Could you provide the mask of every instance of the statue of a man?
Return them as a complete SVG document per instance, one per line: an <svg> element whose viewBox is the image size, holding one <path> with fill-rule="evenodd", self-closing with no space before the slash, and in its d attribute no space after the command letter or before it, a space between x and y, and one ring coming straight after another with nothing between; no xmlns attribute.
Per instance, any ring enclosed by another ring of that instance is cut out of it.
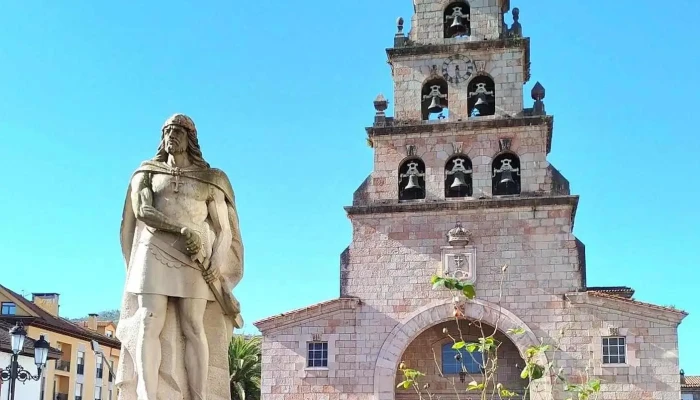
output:
<svg viewBox="0 0 700 400"><path fill-rule="evenodd" d="M121 400L193 399L230 400L227 349L234 327L242 327L239 305L231 293L243 274L243 251L233 190L227 177L222 171L213 168L203 159L193 121L184 114L175 114L166 121L162 128L161 142L155 157L142 163L132 176L125 204L121 230L121 243L127 269L124 297L117 336L123 342L117 377Z"/></svg>

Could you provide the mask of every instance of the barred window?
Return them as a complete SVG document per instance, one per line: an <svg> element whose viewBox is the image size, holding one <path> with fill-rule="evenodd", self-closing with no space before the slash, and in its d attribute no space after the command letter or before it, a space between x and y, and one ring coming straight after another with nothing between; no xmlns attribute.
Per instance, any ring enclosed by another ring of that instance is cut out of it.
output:
<svg viewBox="0 0 700 400"><path fill-rule="evenodd" d="M309 342L308 346L307 367L328 367L328 342Z"/></svg>
<svg viewBox="0 0 700 400"><path fill-rule="evenodd" d="M622 364L626 363L626 341L624 337L604 337L602 340L603 360L603 364Z"/></svg>

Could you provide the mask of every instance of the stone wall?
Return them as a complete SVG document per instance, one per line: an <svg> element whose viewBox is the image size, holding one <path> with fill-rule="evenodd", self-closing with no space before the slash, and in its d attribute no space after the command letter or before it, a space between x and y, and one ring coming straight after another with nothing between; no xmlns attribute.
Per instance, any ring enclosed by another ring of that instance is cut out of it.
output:
<svg viewBox="0 0 700 400"><path fill-rule="evenodd" d="M581 289L581 279L576 239L571 233L572 206L565 204L538 207L488 208L457 211L450 210L415 213L393 213L381 215L351 215L354 241L349 249L347 261L341 273L341 295L358 297L379 311L397 319L435 299L446 298L447 294L431 289L429 278L440 270L442 247L447 245L445 234L459 222L472 233L476 256L476 289L482 299L503 304L507 308L515 310L532 308L538 302L557 302L563 293ZM508 266L506 273L501 272L504 265Z"/></svg>
<svg viewBox="0 0 700 400"><path fill-rule="evenodd" d="M465 314L470 319L501 320L502 330L517 326L524 328L533 339L523 341L517 336L511 341L499 334L505 344L501 365L502 379L513 391L523 387L516 377L520 368L518 352L540 339L551 344L558 344L562 349L548 352L548 360L563 368L573 384L583 382L585 376L603 379L601 400L616 400L623 392L626 399L643 400L677 400L680 389L676 325L679 313L622 299L603 298L587 293L571 293L565 297L569 300L556 303L552 301L514 313L493 304L485 308L476 303L466 305ZM307 318L303 322L264 327L262 392L264 400L359 400L364 399L385 400L400 399L404 393L394 390L399 378L398 364L403 360L412 368L417 368L433 376L431 347L440 340L443 327L456 327L450 315L452 307L450 300L427 306L400 320L378 312L374 307L362 305L353 310L340 310ZM602 364L602 336L619 335L627 339L627 365L607 366ZM329 342L329 364L327 369L307 369L305 363L306 341L321 340ZM563 400L572 394L561 392L561 385L556 384L552 400ZM441 392L446 387L434 380L432 386ZM496 309L505 314L499 316L488 311Z"/></svg>
<svg viewBox="0 0 700 400"><path fill-rule="evenodd" d="M410 39L421 44L438 44L472 40L499 39L502 29L501 24L500 9L496 0L475 0L467 1L470 7L472 36L468 38L444 38L443 29L443 18L445 8L456 0L414 0L414 6L415 12L412 18L412 28L410 34Z"/></svg>
<svg viewBox="0 0 700 400"><path fill-rule="evenodd" d="M468 100L470 80L480 74L490 76L494 81L495 86L496 116L519 115L523 112L523 95L525 52L524 48L518 46L496 49L486 49L475 51L462 51L461 53L469 56L475 64L483 63L483 71L478 71L476 65L471 77L461 81L448 84L448 92L449 112L448 121L465 120L469 118ZM394 95L394 115L397 120L421 120L422 87L432 76L432 68L435 64L437 76L442 76L443 63L453 54L446 49L444 54L429 54L398 58L393 61Z"/></svg>
<svg viewBox="0 0 700 400"><path fill-rule="evenodd" d="M456 147L472 161L473 198L484 196L490 197L492 193L492 162L499 153L499 138L511 138L510 150L520 158L521 194L553 194L555 186L562 186L557 176L549 169L550 165L546 158L549 150L550 134L548 123L541 123L533 125L504 128L481 129L474 131L453 130L438 134L408 134L397 137L381 136L374 136L374 169L369 180L359 189L362 193L355 196L356 201L355 205L386 201L398 200L399 167L407 155L407 145L415 146L416 155L426 164L426 201L445 199L445 169L447 160L454 154Z"/></svg>

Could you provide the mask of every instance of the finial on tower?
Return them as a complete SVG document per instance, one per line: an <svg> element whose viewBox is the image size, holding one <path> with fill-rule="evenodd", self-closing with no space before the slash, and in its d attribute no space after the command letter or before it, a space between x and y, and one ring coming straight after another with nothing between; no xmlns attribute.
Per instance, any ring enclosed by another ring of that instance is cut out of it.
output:
<svg viewBox="0 0 700 400"><path fill-rule="evenodd" d="M546 115L545 106L543 100L545 97L545 88L539 83L541 82L537 82L534 86L531 91L531 98L536 101L533 106L533 115Z"/></svg>
<svg viewBox="0 0 700 400"><path fill-rule="evenodd" d="M375 126L382 125L386 120L385 112L388 107L388 102L381 92L376 98L373 103L376 111L375 120Z"/></svg>
<svg viewBox="0 0 700 400"><path fill-rule="evenodd" d="M512 37L518 37L516 38L522 37L522 27L520 23L519 22L519 8L515 7L512 11L513 23L510 29L509 30L509 36Z"/></svg>
<svg viewBox="0 0 700 400"><path fill-rule="evenodd" d="M394 43L394 47L402 47L406 45L407 39L403 32L404 26L404 19L401 17L399 17L396 22L397 26L397 33L395 34Z"/></svg>

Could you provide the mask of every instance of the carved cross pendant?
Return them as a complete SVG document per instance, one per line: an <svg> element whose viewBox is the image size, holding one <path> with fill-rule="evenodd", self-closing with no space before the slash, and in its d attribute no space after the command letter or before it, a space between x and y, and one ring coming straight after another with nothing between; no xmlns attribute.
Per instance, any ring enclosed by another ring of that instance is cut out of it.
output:
<svg viewBox="0 0 700 400"><path fill-rule="evenodd" d="M172 183L174 187L174 192L177 193L179 192L179 187L181 183L179 180L180 173L180 169L179 168L175 168L172 172L175 177L175 179Z"/></svg>

